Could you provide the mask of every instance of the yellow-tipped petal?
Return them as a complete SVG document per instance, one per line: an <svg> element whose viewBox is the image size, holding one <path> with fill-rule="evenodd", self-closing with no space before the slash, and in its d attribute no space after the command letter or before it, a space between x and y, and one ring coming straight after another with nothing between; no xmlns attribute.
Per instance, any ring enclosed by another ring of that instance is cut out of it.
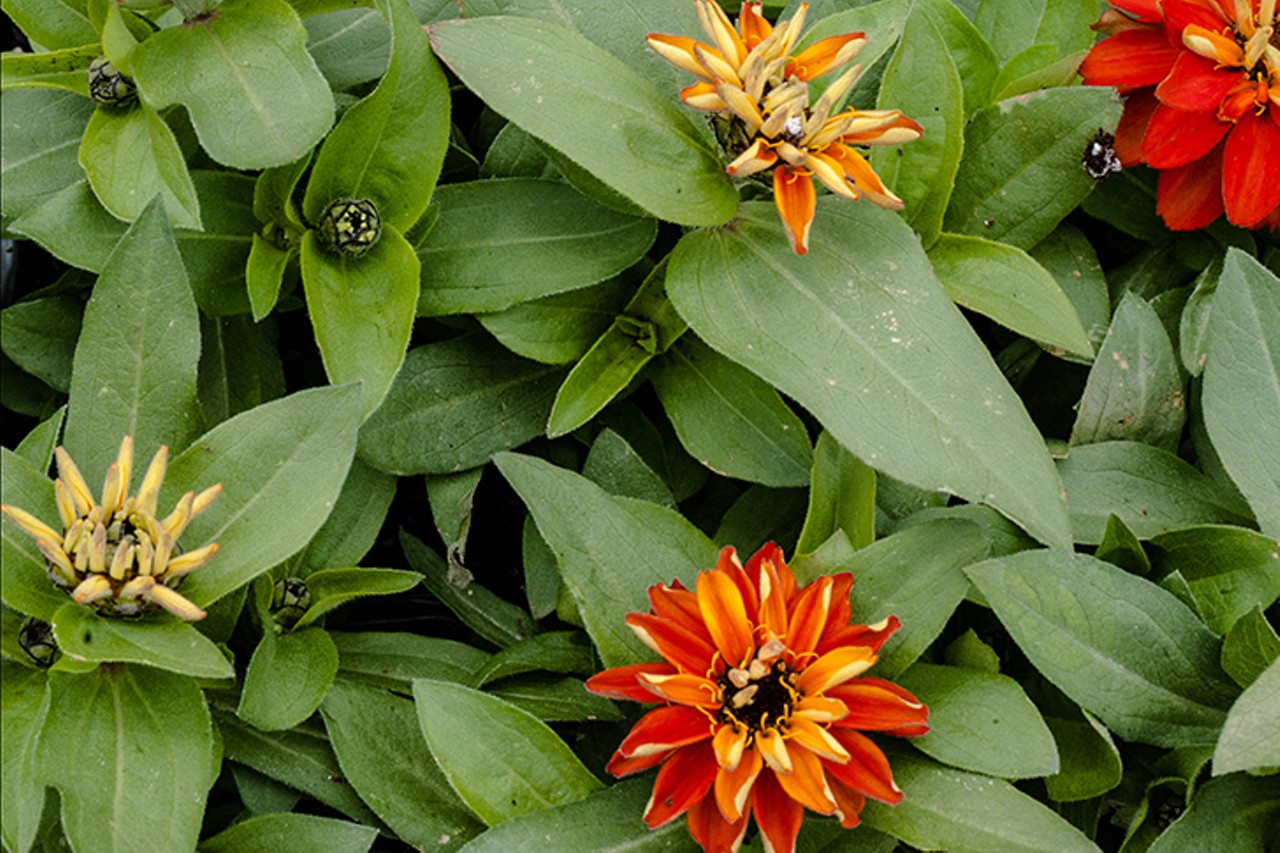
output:
<svg viewBox="0 0 1280 853"><path fill-rule="evenodd" d="M151 574L161 576L165 574L174 545L176 539L163 528L155 540Z"/></svg>
<svg viewBox="0 0 1280 853"><path fill-rule="evenodd" d="M194 492L188 492L182 496L174 510L160 525L176 540L181 534L192 517L192 512L195 496Z"/></svg>
<svg viewBox="0 0 1280 853"><path fill-rule="evenodd" d="M204 490L196 495L193 501L191 512L191 519L197 517L207 509L219 496L223 489L222 484L217 484Z"/></svg>
<svg viewBox="0 0 1280 853"><path fill-rule="evenodd" d="M756 139L749 148L740 155L726 167L726 172L737 177L747 177L765 170L776 164L778 160L776 153L767 145L763 139Z"/></svg>
<svg viewBox="0 0 1280 853"><path fill-rule="evenodd" d="M745 727L734 725L723 725L714 735L712 744L718 764L723 770L732 771L737 768L743 756L749 732Z"/></svg>
<svg viewBox="0 0 1280 853"><path fill-rule="evenodd" d="M88 559L88 570L95 574L105 574L106 566L107 532L105 527L100 521L95 527L87 543ZM116 581L122 578L116 576Z"/></svg>
<svg viewBox="0 0 1280 853"><path fill-rule="evenodd" d="M101 504L105 518L111 518L120 507L122 507L126 498L132 472L133 456L133 438L127 434L122 440L117 459L108 469L103 486Z"/></svg>
<svg viewBox="0 0 1280 853"><path fill-rule="evenodd" d="M705 70L704 77L708 76L714 81L723 81L738 85L742 84L735 68L727 62L719 52L700 45L695 45L694 50L695 57Z"/></svg>
<svg viewBox="0 0 1280 853"><path fill-rule="evenodd" d="M72 599L78 603L85 604L94 602L112 594L112 587L109 579L102 575L91 575L79 584L72 593Z"/></svg>
<svg viewBox="0 0 1280 853"><path fill-rule="evenodd" d="M756 103L738 86L727 83L719 83L714 87L721 100L730 111L745 124L753 133L760 128L764 121Z"/></svg>
<svg viewBox="0 0 1280 853"><path fill-rule="evenodd" d="M136 535L138 542L135 554L136 570L139 575L149 575L153 574L155 551L150 535L145 530L137 530Z"/></svg>
<svg viewBox="0 0 1280 853"><path fill-rule="evenodd" d="M846 180L845 174L839 163L820 153L811 153L806 162L806 167L810 169L815 177L819 180L833 193L850 200L857 200L860 196L859 192Z"/></svg>
<svg viewBox="0 0 1280 853"><path fill-rule="evenodd" d="M69 455L61 445L55 449L55 458L58 472L61 478L67 485L76 504L78 516L87 515L94 505L93 497L83 477Z"/></svg>
<svg viewBox="0 0 1280 853"><path fill-rule="evenodd" d="M736 68L745 58L747 53L744 43L723 10L714 0L704 0L695 3L695 11L704 30L726 60L731 61Z"/></svg>
<svg viewBox="0 0 1280 853"><path fill-rule="evenodd" d="M219 545L215 542L203 547L185 553L168 561L167 565L164 570L164 578L180 577L204 565L215 556L219 549Z"/></svg>
<svg viewBox="0 0 1280 853"><path fill-rule="evenodd" d="M43 522L23 509L9 505L0 505L0 511L7 515L25 532L33 537L38 541L46 541L51 545L61 548L64 536Z"/></svg>
<svg viewBox="0 0 1280 853"><path fill-rule="evenodd" d="M831 814L836 808L835 799L826 780L826 775L820 760L814 753L804 749L792 750L793 770L790 774L778 774L777 781L789 797L818 814Z"/></svg>
<svg viewBox="0 0 1280 853"><path fill-rule="evenodd" d="M816 206L816 194L812 181L806 173L794 172L783 165L774 169L774 199L793 251L800 256L808 253L808 238ZM780 149L780 156L785 156Z"/></svg>
<svg viewBox="0 0 1280 853"><path fill-rule="evenodd" d="M703 677L689 674L662 675L646 673L640 673L638 677L641 683L657 696L677 704L708 708L719 707L722 702L722 691L715 683Z"/></svg>
<svg viewBox="0 0 1280 853"><path fill-rule="evenodd" d="M776 728L766 728L756 734L756 747L763 759L777 774L787 774L792 772L794 766L785 741Z"/></svg>
<svg viewBox="0 0 1280 853"><path fill-rule="evenodd" d="M1189 24L1183 29L1182 40L1185 47L1196 54L1212 60L1221 66L1238 67L1244 64L1244 52L1235 39L1194 24Z"/></svg>
<svg viewBox="0 0 1280 853"><path fill-rule="evenodd" d="M741 818L755 781L764 765L758 750L753 749L746 752L742 761L733 768L720 767L714 785L714 795L718 806L725 819L733 823Z"/></svg>
<svg viewBox="0 0 1280 853"><path fill-rule="evenodd" d="M76 519L78 515L76 504L70 491L60 478L54 480L55 496L57 506L64 530L68 528Z"/></svg>
<svg viewBox="0 0 1280 853"><path fill-rule="evenodd" d="M821 656L802 671L797 679L795 686L798 691L808 696L819 694L828 689L860 675L872 666L878 658L870 648L863 646L844 646L832 650Z"/></svg>
<svg viewBox="0 0 1280 853"><path fill-rule="evenodd" d="M650 33L646 38L646 42L654 52L671 64L682 70L696 75L703 78L707 78L707 72L699 63L694 55L694 47L697 43L692 37L654 33Z"/></svg>
<svg viewBox="0 0 1280 853"><path fill-rule="evenodd" d="M682 89L680 93L680 98L686 106L698 110L710 112L723 112L728 110L727 106L716 91L715 86L711 83L701 82Z"/></svg>
<svg viewBox="0 0 1280 853"><path fill-rule="evenodd" d="M818 148L817 142L812 140L827 124L832 109L840 102L856 80L861 70L861 65L851 68L834 81L823 93L812 107L809 118L805 124L805 131L806 143Z"/></svg>
<svg viewBox="0 0 1280 853"><path fill-rule="evenodd" d="M55 581L60 582L61 586L71 587L76 585L78 581L70 559L62 549L50 543L46 540L36 540L36 546L50 565L50 571L56 573Z"/></svg>
<svg viewBox="0 0 1280 853"><path fill-rule="evenodd" d="M817 696L804 698L793 707L792 717L811 721L815 723L825 723L834 722L846 717L849 713L847 706L839 700Z"/></svg>
<svg viewBox="0 0 1280 853"><path fill-rule="evenodd" d="M161 584L155 583L153 578L139 578L140 581L152 581L151 585L143 590L142 596L152 601L177 616L187 621L198 621L206 617L206 612L195 605L179 593Z"/></svg>
<svg viewBox="0 0 1280 853"><path fill-rule="evenodd" d="M842 35L829 37L820 40L792 58L787 67L787 75L794 75L802 80L809 81L827 72L842 67L854 58L867 43L864 33L850 33Z"/></svg>
<svg viewBox="0 0 1280 853"><path fill-rule="evenodd" d="M134 565L134 559L137 549L136 545L126 540L117 546L110 568L110 575L113 580L120 581L124 580Z"/></svg>
<svg viewBox="0 0 1280 853"><path fill-rule="evenodd" d="M844 747L831 736L825 728L805 718L792 715L789 726L788 735L793 744L799 745L820 756L845 764L851 758Z"/></svg>
<svg viewBox="0 0 1280 853"><path fill-rule="evenodd" d="M157 498L165 475L169 450L168 445L162 445L151 460L137 496L136 504L139 511L152 516L156 515Z"/></svg>

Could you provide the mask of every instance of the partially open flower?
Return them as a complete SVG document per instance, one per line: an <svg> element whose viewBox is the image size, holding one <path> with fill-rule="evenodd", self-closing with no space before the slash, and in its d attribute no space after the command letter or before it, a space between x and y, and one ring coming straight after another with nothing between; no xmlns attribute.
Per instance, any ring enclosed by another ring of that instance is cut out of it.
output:
<svg viewBox="0 0 1280 853"><path fill-rule="evenodd" d="M808 9L803 3L795 15L773 27L761 14L761 2L743 2L736 31L718 4L709 0L693 0L709 44L690 37L652 33L646 38L651 48L670 63L701 78L679 93L686 106L714 113L713 126L722 147L732 159L726 172L739 178L771 173L775 201L795 253L805 255L816 202L814 178L838 196L852 200L862 197L884 208L900 209L903 202L886 187L855 146L894 145L920 138L921 126L896 110L861 111L851 108L834 112L856 81L861 66L850 67L811 104L807 83L815 78L849 64L867 41L862 32L824 38L797 54L792 54Z"/></svg>
<svg viewBox="0 0 1280 853"><path fill-rule="evenodd" d="M200 620L207 614L176 591L186 575L208 562L218 550L216 543L183 553L176 542L191 519L205 510L220 493L221 485L183 495L173 512L162 521L156 519L156 505L167 462L168 448L164 446L155 454L136 496L128 496L133 462L133 437L124 437L118 456L107 472L100 502L96 503L79 470L62 446L54 452L59 475L54 484L63 533L18 507L3 505L0 509L34 539L47 564L49 576L57 586L68 589L74 602L92 605L107 615L133 615L161 607L186 620Z"/></svg>
<svg viewBox="0 0 1280 853"><path fill-rule="evenodd" d="M860 677L876 662L878 650L899 626L894 616L874 626L850 624L851 575L824 576L800 588L778 547L769 542L742 567L733 548L723 549L716 569L700 573L694 592L677 584L650 587L651 613L632 613L626 620L634 632L666 661L610 668L587 681L588 690L613 698L662 704L642 717L622 743L607 767L617 777L661 765L643 820L653 829L685 814L690 834L708 851L738 850L753 812L767 852L792 852L805 809L838 817L845 828L856 826L867 796L894 805L903 798L883 752L862 731L909 737L927 733L928 709L906 690L881 679Z"/></svg>

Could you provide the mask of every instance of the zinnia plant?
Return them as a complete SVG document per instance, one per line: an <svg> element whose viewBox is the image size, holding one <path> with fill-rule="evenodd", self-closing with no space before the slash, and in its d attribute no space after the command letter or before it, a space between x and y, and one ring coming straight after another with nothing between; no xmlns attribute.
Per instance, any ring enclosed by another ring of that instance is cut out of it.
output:
<svg viewBox="0 0 1280 853"><path fill-rule="evenodd" d="M795 15L774 27L761 15L761 2L743 2L736 31L719 5L711 0L693 0L709 43L678 35L650 34L647 41L665 60L701 79L679 93L685 105L712 113L719 143L733 159L725 171L741 178L772 172L774 199L795 253L805 255L816 202L813 177L838 196L854 201L862 197L886 209L900 209L904 203L887 188L861 154L851 146L894 145L920 138L921 126L896 110L860 111L852 108L834 112L857 80L861 66L850 67L811 104L808 85L813 79L848 65L866 43L865 33L856 32L825 38L793 56L809 5L802 3Z"/></svg>
<svg viewBox="0 0 1280 853"><path fill-rule="evenodd" d="M1231 223L1249 228L1280 227L1280 35L1276 30L1276 0L1116 0L1094 26L1108 37L1094 46L1079 70L1089 85L1116 85L1126 96L1125 110L1116 135L1116 150L1125 166L1143 162L1160 171L1156 208L1170 229L1187 230L1205 227L1224 212Z"/></svg>
<svg viewBox="0 0 1280 853"><path fill-rule="evenodd" d="M928 709L909 692L885 680L859 677L877 661L877 652L899 626L893 616L874 626L850 624L850 573L824 576L800 588L777 545L769 542L742 565L732 547L722 549L716 568L699 574L694 592L679 584L650 587L651 613L631 613L626 623L665 663L627 665L606 670L587 681L589 690L614 698L661 704L640 719L614 755L607 769L620 778L661 764L644 819L652 830L686 813L689 831L707 852L738 849L753 813L767 851L792 852L805 809L838 817L845 828L856 826L867 796L893 805L903 799L883 752L859 730L902 736L926 734Z"/></svg>

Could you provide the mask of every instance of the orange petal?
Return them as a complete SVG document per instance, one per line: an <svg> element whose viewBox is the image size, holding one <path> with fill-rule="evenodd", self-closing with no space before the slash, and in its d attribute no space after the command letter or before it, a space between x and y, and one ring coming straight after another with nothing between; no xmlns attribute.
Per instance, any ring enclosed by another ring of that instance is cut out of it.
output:
<svg viewBox="0 0 1280 853"><path fill-rule="evenodd" d="M626 623L644 643L681 671L705 676L711 667L716 650L709 642L671 622L647 614L631 613L626 616Z"/></svg>
<svg viewBox="0 0 1280 853"><path fill-rule="evenodd" d="M702 619L695 594L681 586L668 586L659 584L649 588L649 598L653 614L711 642L710 636Z"/></svg>
<svg viewBox="0 0 1280 853"><path fill-rule="evenodd" d="M903 794L893 781L892 774L888 761L881 750L868 738L850 729L832 728L831 733L850 755L849 761L842 764L830 761L823 762L828 774L858 792L889 804L896 804L902 800Z"/></svg>
<svg viewBox="0 0 1280 853"><path fill-rule="evenodd" d="M798 655L803 655L813 650L826 627L830 611L835 579L825 575L803 589L798 596L792 610L791 633L787 638L787 646Z"/></svg>
<svg viewBox="0 0 1280 853"><path fill-rule="evenodd" d="M714 785L715 800L722 815L731 822L735 822L743 817L752 788L763 766L763 762L758 752L753 749L744 753L743 758L734 769L722 768L718 771Z"/></svg>
<svg viewBox="0 0 1280 853"><path fill-rule="evenodd" d="M677 704L699 707L716 708L722 703L721 690L714 682L700 676L688 674L662 675L641 673L639 679L653 693L664 699Z"/></svg>
<svg viewBox="0 0 1280 853"><path fill-rule="evenodd" d="M700 82L681 89L679 96L686 106L697 110L713 112L724 112L727 107L716 91L714 84L707 82Z"/></svg>
<svg viewBox="0 0 1280 853"><path fill-rule="evenodd" d="M820 694L829 689L861 674L873 665L877 659L876 654L864 646L844 646L826 653L814 661L799 674L795 686L798 691L808 696Z"/></svg>
<svg viewBox="0 0 1280 853"><path fill-rule="evenodd" d="M651 33L645 38L648 45L662 58L678 68L707 80L711 79L704 67L699 63L694 53L694 49L699 43L691 37L656 33Z"/></svg>
<svg viewBox="0 0 1280 853"><path fill-rule="evenodd" d="M855 32L821 39L789 60L784 76L788 78L794 76L803 81L809 81L831 69L840 67L852 60L867 42L864 32Z"/></svg>
<svg viewBox="0 0 1280 853"><path fill-rule="evenodd" d="M714 797L705 797L694 805L687 813L687 825L689 833L704 850L716 853L732 853L738 850L750 822L745 815L737 821L728 821L722 815Z"/></svg>
<svg viewBox="0 0 1280 853"><path fill-rule="evenodd" d="M834 144L824 150L824 154L839 163L847 177L852 180L867 199L878 206L888 209L901 209L904 203L886 187L863 156L846 145Z"/></svg>
<svg viewBox="0 0 1280 853"><path fill-rule="evenodd" d="M857 678L826 691L825 698L841 700L849 712L837 722L837 726L869 731L883 731L899 736L917 736L927 732L928 708L909 692L896 684L875 678Z"/></svg>
<svg viewBox="0 0 1280 853"><path fill-rule="evenodd" d="M713 725L706 715L690 706L669 705L656 708L645 714L634 726L618 748L619 753L627 757L636 757L669 752L673 749L712 738Z"/></svg>
<svg viewBox="0 0 1280 853"><path fill-rule="evenodd" d="M606 771L617 778L620 778L650 769L666 760L672 753L655 753L648 755L629 758L616 751L606 766Z"/></svg>
<svg viewBox="0 0 1280 853"><path fill-rule="evenodd" d="M716 570L730 577L741 593L748 617L753 623L758 617L758 591L737 556L736 551L731 545L722 549L717 563Z"/></svg>
<svg viewBox="0 0 1280 853"><path fill-rule="evenodd" d="M1081 64L1079 72L1088 85L1111 85L1128 87L1153 86L1161 82L1168 73L1182 50L1169 42L1164 33L1152 28L1119 32L1095 44Z"/></svg>
<svg viewBox="0 0 1280 853"><path fill-rule="evenodd" d="M817 723L827 723L839 720L848 715L849 710L843 702L828 695L823 697L815 696L802 698L792 709L792 717L811 721Z"/></svg>
<svg viewBox="0 0 1280 853"><path fill-rule="evenodd" d="M847 829L857 826L860 822L860 813L866 802L866 797L828 774L827 782L837 804L836 813L840 820L842 827Z"/></svg>
<svg viewBox="0 0 1280 853"><path fill-rule="evenodd" d="M719 49L723 57L737 69L745 58L747 50L738 33L733 27L727 16L716 0L695 0L695 12L704 30Z"/></svg>
<svg viewBox="0 0 1280 853"><path fill-rule="evenodd" d="M794 172L785 166L780 166L774 169L774 194L775 202L793 251L799 255L807 254L809 233L816 206L816 192L811 180L806 174Z"/></svg>
<svg viewBox="0 0 1280 853"><path fill-rule="evenodd" d="M752 799L756 822L759 827L766 853L795 853L795 840L803 819L803 807L789 796L778 783L774 772L761 773L753 789Z"/></svg>
<svg viewBox="0 0 1280 853"><path fill-rule="evenodd" d="M643 663L607 669L593 676L586 681L586 688L591 692L613 699L621 699L649 703L658 701L650 690L639 681L640 674L661 675L673 675L677 671L667 663Z"/></svg>
<svg viewBox="0 0 1280 853"><path fill-rule="evenodd" d="M776 780L789 797L807 808L820 814L831 814L835 809L836 803L827 784L822 761L816 754L805 748L791 750L794 768L791 774L775 774Z"/></svg>
<svg viewBox="0 0 1280 853"><path fill-rule="evenodd" d="M841 762L848 760L848 754L844 749L828 732L826 728L804 718L792 716L788 728L788 738L792 744L802 746L803 750L789 750L795 756L802 752L810 752L834 761Z"/></svg>
<svg viewBox="0 0 1280 853"><path fill-rule="evenodd" d="M747 177L765 170L775 165L779 159L773 150L763 139L757 138L746 150L726 166L726 173L738 177Z"/></svg>
<svg viewBox="0 0 1280 853"><path fill-rule="evenodd" d="M754 651L754 639L741 592L730 576L720 571L708 571L700 574L697 583L697 594L699 606L705 622L722 657L728 665L736 667L745 665Z"/></svg>
<svg viewBox="0 0 1280 853"><path fill-rule="evenodd" d="M786 637L788 632L788 614L786 598L786 592L782 587L775 565L772 561L761 561L756 577L761 599L759 623L766 631L766 636Z"/></svg>
<svg viewBox="0 0 1280 853"><path fill-rule="evenodd" d="M715 734L713 740L713 748L716 754L718 764L723 770L733 771L739 766L743 757L749 732L745 727L733 725L722 725Z"/></svg>
<svg viewBox="0 0 1280 853"><path fill-rule="evenodd" d="M772 33L772 26L761 14L762 4L758 2L744 2L738 21L738 28L741 34L744 44L748 51L752 49Z"/></svg>
<svg viewBox="0 0 1280 853"><path fill-rule="evenodd" d="M656 778L654 788L644 814L644 820L650 829L654 829L681 815L707 794L715 780L718 768L709 744L703 743L677 750L661 767Z"/></svg>
<svg viewBox="0 0 1280 853"><path fill-rule="evenodd" d="M765 762L777 773L792 773L793 764L785 741L776 728L768 728L755 733L756 748Z"/></svg>
<svg viewBox="0 0 1280 853"><path fill-rule="evenodd" d="M766 561L771 562L784 594L784 600L790 604L796 593L797 583L793 573L787 564L782 550L775 542L769 541L760 547L749 559L745 568L747 575L752 578L758 578L761 566Z"/></svg>
<svg viewBox="0 0 1280 853"><path fill-rule="evenodd" d="M834 631L830 631L824 635L816 650L820 655L843 645L864 645L876 653L901 625L896 616L891 616L871 626L859 624L846 625ZM835 624L835 620L833 616L828 620L829 626Z"/></svg>

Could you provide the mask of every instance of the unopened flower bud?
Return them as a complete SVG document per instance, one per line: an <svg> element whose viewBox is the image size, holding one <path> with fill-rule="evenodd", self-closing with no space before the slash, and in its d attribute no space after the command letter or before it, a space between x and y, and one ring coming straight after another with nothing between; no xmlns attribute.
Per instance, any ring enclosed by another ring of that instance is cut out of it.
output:
<svg viewBox="0 0 1280 853"><path fill-rule="evenodd" d="M377 209L372 201L365 199L344 199L330 203L321 216L317 229L323 242L341 254L354 258L364 255L377 241L381 232L381 220Z"/></svg>

